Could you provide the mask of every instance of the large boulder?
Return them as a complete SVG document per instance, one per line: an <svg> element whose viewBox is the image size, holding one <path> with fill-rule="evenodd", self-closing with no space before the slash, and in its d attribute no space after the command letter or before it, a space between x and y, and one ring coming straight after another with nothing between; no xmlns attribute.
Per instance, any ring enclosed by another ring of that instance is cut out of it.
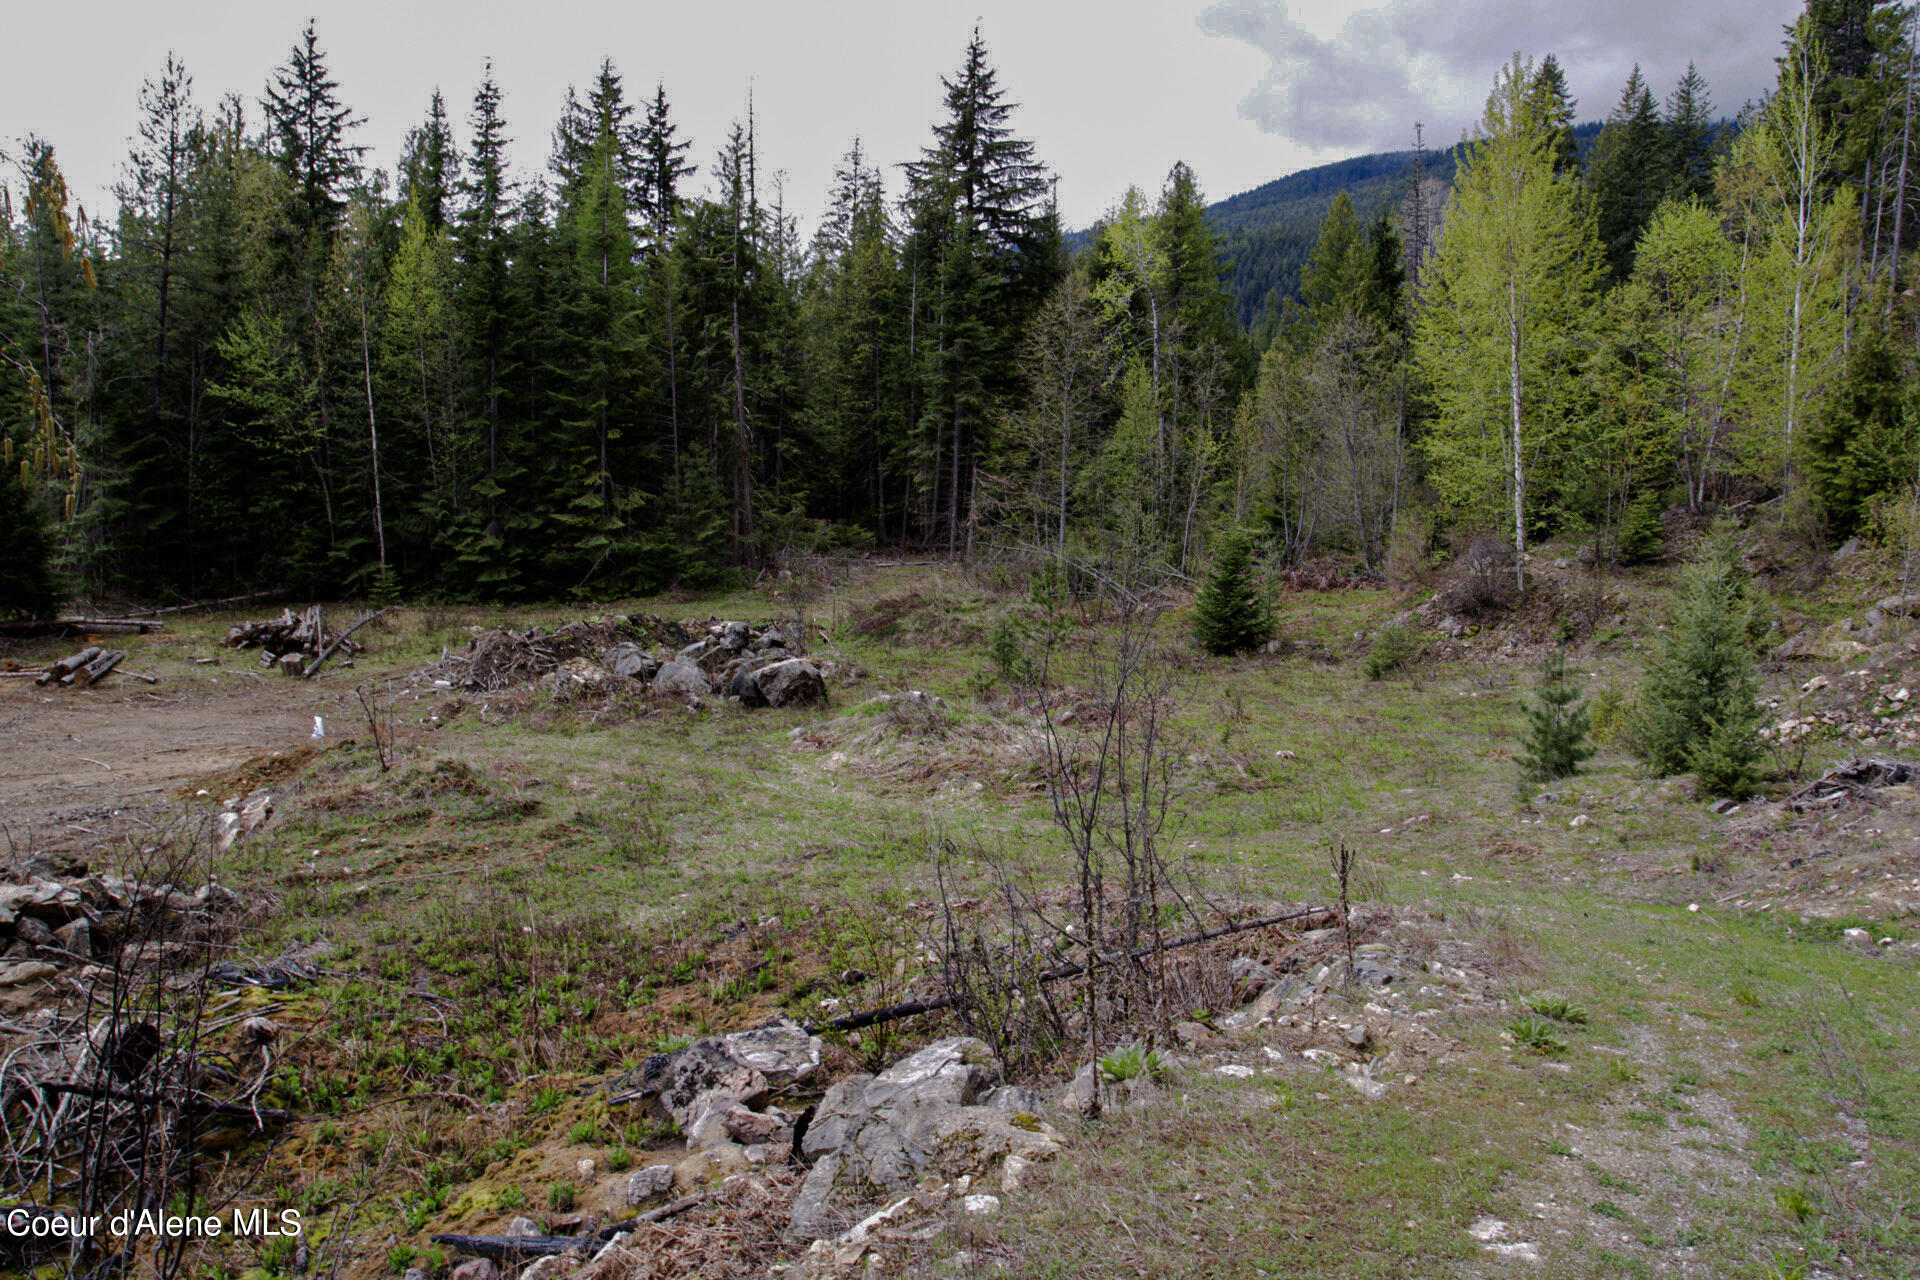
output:
<svg viewBox="0 0 1920 1280"><path fill-rule="evenodd" d="M935 1042L875 1076L855 1075L836 1084L820 1102L802 1140L802 1153L813 1165L792 1209L791 1231L800 1238L818 1238L832 1221L836 1201L869 1201L910 1188L926 1173L949 1179L965 1174L977 1177L1011 1156L1030 1161L1051 1158L1064 1146L1064 1137L1033 1115L982 1104L996 1078L990 1049L976 1038L954 1037Z"/></svg>
<svg viewBox="0 0 1920 1280"><path fill-rule="evenodd" d="M681 696L707 696L713 693L713 687L706 674L697 664L682 657L662 665L653 678L652 687L655 692Z"/></svg>
<svg viewBox="0 0 1920 1280"><path fill-rule="evenodd" d="M744 1127L739 1111L753 1112L764 1106L775 1091L811 1081L821 1065L822 1042L791 1021L777 1020L752 1029L696 1040L678 1051L650 1056L625 1081L625 1090L656 1097L660 1107L680 1125L692 1149L730 1140L729 1124L734 1131Z"/></svg>
<svg viewBox="0 0 1920 1280"><path fill-rule="evenodd" d="M824 680L818 668L805 658L790 658L769 664L755 671L753 677L766 704L776 708L824 703L827 696Z"/></svg>

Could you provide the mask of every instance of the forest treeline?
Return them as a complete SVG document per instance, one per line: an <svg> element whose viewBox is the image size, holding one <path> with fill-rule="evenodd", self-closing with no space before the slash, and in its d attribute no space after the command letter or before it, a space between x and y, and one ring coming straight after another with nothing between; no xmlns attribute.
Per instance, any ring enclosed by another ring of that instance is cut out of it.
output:
<svg viewBox="0 0 1920 1280"><path fill-rule="evenodd" d="M632 98L610 60L564 107L533 177L490 68L463 111L433 92L393 175L370 169L312 24L252 104L235 95L203 108L174 58L145 85L112 221L80 213L46 142L23 139L0 216L0 610L33 610L58 589L201 598L264 585L305 592L493 598L602 597L703 584L786 551L916 543L955 553L1008 544L1094 560L1124 551L1189 570L1219 529L1250 527L1280 559L1341 550L1378 567L1394 542L1498 528L1515 541L1576 528L1613 558L1648 552L1662 511L1760 492L1818 537L1891 520L1916 467L1910 167L1913 11L1877 0L1815 0L1787 37L1774 93L1718 129L1704 82L1692 72L1660 103L1636 71L1604 126L1582 147L1558 62L1502 67L1475 135L1437 166L1419 154L1376 213L1337 198L1292 289L1250 327L1236 311L1224 249L1193 172L1178 164L1155 191L1129 190L1076 253L1068 250L1049 180L975 32L897 201L857 139L830 179L826 211L805 239L758 155L751 111L697 162L663 87Z"/></svg>

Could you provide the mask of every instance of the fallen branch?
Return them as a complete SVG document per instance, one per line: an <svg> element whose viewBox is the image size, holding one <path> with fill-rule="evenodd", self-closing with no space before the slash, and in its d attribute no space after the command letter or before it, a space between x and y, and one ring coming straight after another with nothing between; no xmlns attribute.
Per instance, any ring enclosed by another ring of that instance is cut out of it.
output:
<svg viewBox="0 0 1920 1280"><path fill-rule="evenodd" d="M127 617L134 618L153 617L206 609L222 608L254 603L281 597L286 593L278 588L229 598L135 611Z"/></svg>
<svg viewBox="0 0 1920 1280"><path fill-rule="evenodd" d="M1244 932L1314 916L1334 914L1330 907L1311 907L1292 912L1237 923L1172 939L1159 944L1101 957L1096 963L1111 965ZM952 1007L956 999L947 994L848 1015L825 1023L805 1026L808 1034L852 1030ZM1052 982L1083 975L1088 969L1087 963L1073 962L1047 969L1038 975L1041 982Z"/></svg>
<svg viewBox="0 0 1920 1280"><path fill-rule="evenodd" d="M597 1244L609 1241L618 1234L683 1213L704 1203L709 1197L704 1194L681 1198L627 1220L603 1228L597 1234L572 1236L486 1236L455 1234L438 1234L431 1237L431 1242L456 1252L500 1262L511 1262L583 1251Z"/></svg>
<svg viewBox="0 0 1920 1280"><path fill-rule="evenodd" d="M252 1120L257 1127L290 1124L293 1119L292 1112L280 1109L258 1107L203 1098L180 1099L101 1086L73 1083L41 1082L33 1087L44 1093L77 1095L92 1098L131 1102L146 1105L164 1105L186 1113Z"/></svg>
<svg viewBox="0 0 1920 1280"><path fill-rule="evenodd" d="M348 640L351 635L362 627L392 611L390 606L366 616L335 638L302 673L303 678L311 679L325 661Z"/></svg>

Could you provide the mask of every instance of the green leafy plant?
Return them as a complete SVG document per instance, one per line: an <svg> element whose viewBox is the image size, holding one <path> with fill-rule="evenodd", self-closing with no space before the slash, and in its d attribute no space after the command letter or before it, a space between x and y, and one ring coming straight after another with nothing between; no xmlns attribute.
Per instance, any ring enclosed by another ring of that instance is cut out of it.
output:
<svg viewBox="0 0 1920 1280"><path fill-rule="evenodd" d="M1544 1055L1554 1055L1564 1052L1566 1048L1565 1042L1560 1040L1552 1023L1537 1017L1526 1016L1513 1019L1507 1023L1504 1029L1521 1048Z"/></svg>
<svg viewBox="0 0 1920 1280"><path fill-rule="evenodd" d="M1543 992L1527 1000L1526 1004L1534 1013L1557 1022L1581 1026L1589 1021L1589 1015L1585 1009L1567 998L1556 993Z"/></svg>
<svg viewBox="0 0 1920 1280"><path fill-rule="evenodd" d="M1253 569L1250 540L1245 533L1236 530L1224 535L1217 549L1213 571L1196 598L1193 619L1194 637L1201 648L1210 654L1224 655L1252 650L1271 637L1275 622L1272 606L1261 590Z"/></svg>
<svg viewBox="0 0 1920 1280"><path fill-rule="evenodd" d="M548 1190L548 1202L550 1209L556 1212L568 1212L575 1206L578 1190L572 1182L561 1181L551 1184Z"/></svg>
<svg viewBox="0 0 1920 1280"><path fill-rule="evenodd" d="M1101 1078L1110 1083L1118 1083L1141 1078L1159 1081L1170 1075L1170 1063L1164 1051L1149 1048L1137 1042L1113 1050L1099 1059L1097 1065Z"/></svg>

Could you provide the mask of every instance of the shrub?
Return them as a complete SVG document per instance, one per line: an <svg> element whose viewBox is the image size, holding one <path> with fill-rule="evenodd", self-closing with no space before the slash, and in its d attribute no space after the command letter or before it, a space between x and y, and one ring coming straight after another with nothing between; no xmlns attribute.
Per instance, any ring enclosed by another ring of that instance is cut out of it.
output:
<svg viewBox="0 0 1920 1280"><path fill-rule="evenodd" d="M1546 782L1574 776L1580 764L1594 755L1594 748L1585 743L1591 725L1587 709L1581 700L1581 690L1568 679L1564 650L1556 649L1544 660L1533 703L1523 707L1527 720L1519 763L1525 782Z"/></svg>
<svg viewBox="0 0 1920 1280"><path fill-rule="evenodd" d="M1265 641L1273 633L1274 621L1272 606L1260 590L1253 570L1250 541L1244 533L1235 531L1225 535L1218 549L1213 571L1196 599L1193 624L1196 641L1205 652L1222 655L1251 650Z"/></svg>
<svg viewBox="0 0 1920 1280"><path fill-rule="evenodd" d="M1623 563L1636 564L1658 559L1664 549L1664 532L1661 521L1661 495L1656 489L1646 489L1635 495L1623 513L1617 536L1618 555Z"/></svg>
<svg viewBox="0 0 1920 1280"><path fill-rule="evenodd" d="M1694 773L1704 789L1716 795L1742 797L1757 790L1760 751L1753 642L1750 633L1756 609L1729 530L1718 529L1703 555L1689 568L1664 641L1651 662L1640 692L1633 730L1636 751L1654 771L1661 774Z"/></svg>
<svg viewBox="0 0 1920 1280"><path fill-rule="evenodd" d="M1372 647L1364 663L1364 672L1369 680L1376 681L1405 667L1419 655L1421 645L1409 629L1396 625L1388 625L1377 634Z"/></svg>
<svg viewBox="0 0 1920 1280"><path fill-rule="evenodd" d="M52 546L45 523L26 492L9 469L0 469L0 546L6 549L0 560L0 617L42 617L52 612L61 595L50 566Z"/></svg>

